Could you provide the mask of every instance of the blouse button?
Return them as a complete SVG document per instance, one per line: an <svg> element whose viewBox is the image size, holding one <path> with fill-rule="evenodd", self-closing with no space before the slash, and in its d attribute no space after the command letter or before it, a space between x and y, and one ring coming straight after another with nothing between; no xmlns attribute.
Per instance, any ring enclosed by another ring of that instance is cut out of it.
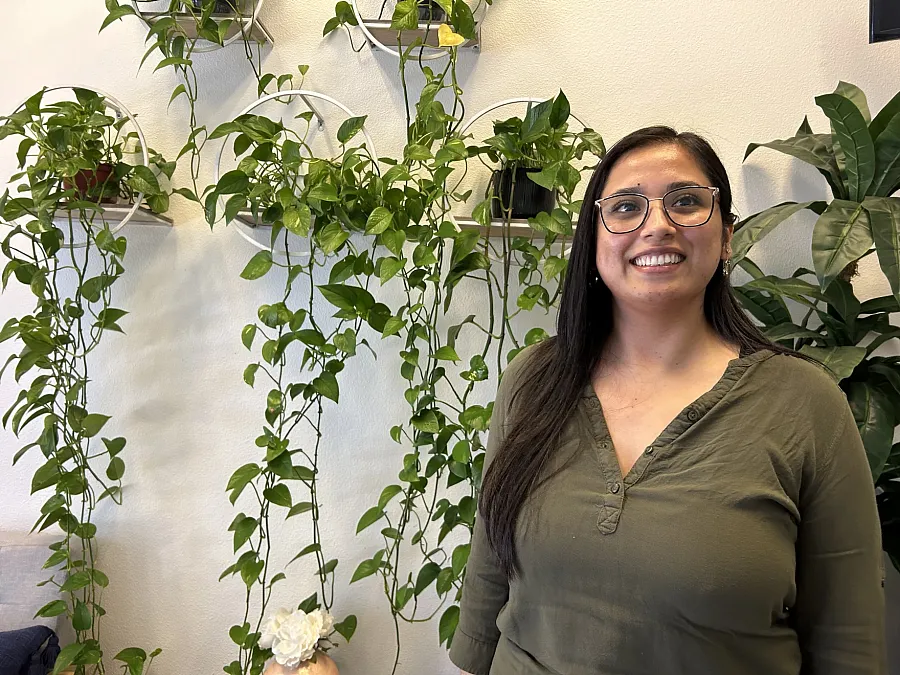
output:
<svg viewBox="0 0 900 675"><path fill-rule="evenodd" d="M692 422L696 422L699 417L699 415L698 411L692 408L692 409L688 410L687 415L688 420Z"/></svg>
<svg viewBox="0 0 900 675"><path fill-rule="evenodd" d="M602 441L600 444L600 448L604 450L608 450L610 447L610 445L608 441Z"/></svg>
<svg viewBox="0 0 900 675"><path fill-rule="evenodd" d="M610 490L613 494L617 494L620 490L620 485L619 483L615 483L610 487Z"/></svg>
<svg viewBox="0 0 900 675"><path fill-rule="evenodd" d="M654 450L655 449L651 446L650 446L646 448L645 453L648 456L653 454Z"/></svg>

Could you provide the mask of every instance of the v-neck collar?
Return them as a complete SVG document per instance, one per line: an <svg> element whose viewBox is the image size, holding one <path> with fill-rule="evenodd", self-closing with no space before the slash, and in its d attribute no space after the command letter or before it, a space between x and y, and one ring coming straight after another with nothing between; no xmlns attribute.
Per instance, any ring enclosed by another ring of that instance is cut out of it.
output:
<svg viewBox="0 0 900 675"><path fill-rule="evenodd" d="M713 387L684 408L667 426L653 442L638 458L627 474L623 477L621 471L599 398L597 396L589 379L583 390L582 402L589 419L594 440L595 450L602 466L608 487L612 493L618 492L620 486L626 489L638 481L655 454L680 436L689 428L698 421L728 393L749 367L774 355L774 351L763 349L755 352L744 354L730 361L722 375Z"/></svg>

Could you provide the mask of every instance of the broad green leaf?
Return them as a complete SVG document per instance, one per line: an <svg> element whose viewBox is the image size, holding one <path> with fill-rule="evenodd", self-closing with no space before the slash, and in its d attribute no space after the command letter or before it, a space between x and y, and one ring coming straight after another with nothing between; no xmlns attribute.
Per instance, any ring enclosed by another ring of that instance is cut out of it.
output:
<svg viewBox="0 0 900 675"><path fill-rule="evenodd" d="M264 498L273 504L287 508L291 508L293 501L288 486L283 484L277 484L269 488L266 488L263 492Z"/></svg>
<svg viewBox="0 0 900 675"><path fill-rule="evenodd" d="M829 368L834 379L838 382L850 376L855 368L866 357L866 349L862 347L824 347L826 348L803 346L800 351L818 361Z"/></svg>
<svg viewBox="0 0 900 675"><path fill-rule="evenodd" d="M356 532L358 534L385 516L383 509L377 506L367 510L360 519L358 523Z"/></svg>
<svg viewBox="0 0 900 675"><path fill-rule="evenodd" d="M51 675L57 675L74 663L76 659L80 656L85 647L84 643L75 642L63 647L56 659Z"/></svg>
<svg viewBox="0 0 900 675"><path fill-rule="evenodd" d="M442 615L439 624L439 638L440 644L452 641L454 635L459 622L460 609L458 605L451 605Z"/></svg>
<svg viewBox="0 0 900 675"><path fill-rule="evenodd" d="M868 126L872 120L865 93L857 86L847 82L840 81L834 93L842 96L850 100L858 108Z"/></svg>
<svg viewBox="0 0 900 675"><path fill-rule="evenodd" d="M234 530L234 552L238 551L250 538L256 530L258 526L258 522L255 518L245 517L238 522Z"/></svg>
<svg viewBox="0 0 900 675"><path fill-rule="evenodd" d="M895 298L900 302L900 202L897 198L881 197L869 197L862 203L868 214L877 254L881 268L888 280Z"/></svg>
<svg viewBox="0 0 900 675"><path fill-rule="evenodd" d="M779 225L803 209L809 209L819 214L823 213L826 207L825 202L817 201L811 201L802 203L786 202L765 210L750 217L737 225L732 241L733 264L737 265L749 252L751 248Z"/></svg>
<svg viewBox="0 0 900 675"><path fill-rule="evenodd" d="M875 170L870 194L875 196L886 197L894 193L900 184L900 113L890 121L875 142Z"/></svg>
<svg viewBox="0 0 900 675"><path fill-rule="evenodd" d="M893 419L894 413L892 401L880 390L864 382L850 382L848 386L848 400L865 447L873 478L877 480L883 469L891 450L894 430Z"/></svg>
<svg viewBox="0 0 900 675"><path fill-rule="evenodd" d="M570 114L570 104L565 94L561 90L554 101L550 115L550 124L552 128L559 128L568 121Z"/></svg>
<svg viewBox="0 0 900 675"><path fill-rule="evenodd" d="M416 29L418 24L418 5L417 0L399 0L396 4L392 17L391 25L391 29L397 31Z"/></svg>
<svg viewBox="0 0 900 675"><path fill-rule="evenodd" d="M337 133L337 138L340 143L345 144L364 128L367 116L359 116L346 119L341 125Z"/></svg>
<svg viewBox="0 0 900 675"><path fill-rule="evenodd" d="M870 135L876 142L880 135L890 122L900 111L900 93L896 93L893 97L879 112L872 121L869 126Z"/></svg>
<svg viewBox="0 0 900 675"><path fill-rule="evenodd" d="M847 192L842 180L840 171L831 148L831 136L827 134L808 134L804 133L787 139L773 141L766 143L753 143L749 144L744 157L745 161L757 148L766 147L787 154L815 167L827 180L836 198L847 198Z"/></svg>
<svg viewBox="0 0 900 675"><path fill-rule="evenodd" d="M254 324L247 324L242 330L241 339L243 344L248 350L251 349L255 336L257 332L257 326Z"/></svg>
<svg viewBox="0 0 900 675"><path fill-rule="evenodd" d="M113 457L109 463L106 473L108 478L113 481L117 481L121 479L124 474L125 468L124 461L119 457Z"/></svg>
<svg viewBox="0 0 900 675"><path fill-rule="evenodd" d="M81 422L81 426L85 436L90 437L96 436L110 418L109 416L98 414L90 414L85 416Z"/></svg>
<svg viewBox="0 0 900 675"><path fill-rule="evenodd" d="M270 270L273 264L272 255L270 251L260 251L253 256L241 273L241 277L248 280L254 280L262 277Z"/></svg>
<svg viewBox="0 0 900 675"><path fill-rule="evenodd" d="M350 582L351 584L372 575L376 573L379 568L379 563L372 559L367 559L362 561L352 575Z"/></svg>
<svg viewBox="0 0 900 675"><path fill-rule="evenodd" d="M860 202L867 193L875 173L875 151L874 144L868 130L868 125L861 112L853 102L838 94L826 94L815 98L816 104L820 106L832 123L837 144L844 156L845 164L842 176L850 201Z"/></svg>
<svg viewBox="0 0 900 675"><path fill-rule="evenodd" d="M222 195L241 193L247 190L250 184L250 178L244 172L237 170L233 170L223 175L218 182L216 186L215 192Z"/></svg>
<svg viewBox="0 0 900 675"><path fill-rule="evenodd" d="M813 233L812 248L813 263L821 287L825 288L852 262L856 261L871 248L874 242L867 213L861 204L850 201L834 200L816 222Z"/></svg>
<svg viewBox="0 0 900 675"><path fill-rule="evenodd" d="M348 615L344 621L334 624L334 628L348 643L355 632L357 625L357 617L354 615Z"/></svg>
<svg viewBox="0 0 900 675"><path fill-rule="evenodd" d="M366 234L373 235L380 234L389 228L393 222L393 215L386 207L377 207L372 212L367 220L366 229Z"/></svg>

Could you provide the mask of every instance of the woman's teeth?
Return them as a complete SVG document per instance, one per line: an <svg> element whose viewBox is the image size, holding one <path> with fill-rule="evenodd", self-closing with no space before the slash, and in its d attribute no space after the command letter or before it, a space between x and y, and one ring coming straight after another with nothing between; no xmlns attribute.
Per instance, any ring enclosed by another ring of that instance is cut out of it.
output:
<svg viewBox="0 0 900 675"><path fill-rule="evenodd" d="M685 257L678 254L664 254L660 255L650 255L638 257L631 262L637 266L646 267L667 265L672 264L677 264L683 261Z"/></svg>

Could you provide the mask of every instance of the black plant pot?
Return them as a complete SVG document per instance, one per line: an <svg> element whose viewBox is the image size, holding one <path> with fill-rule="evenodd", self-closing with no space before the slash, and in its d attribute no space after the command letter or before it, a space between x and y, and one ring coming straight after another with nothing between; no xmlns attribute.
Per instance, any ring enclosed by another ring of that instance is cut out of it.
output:
<svg viewBox="0 0 900 675"><path fill-rule="evenodd" d="M426 0L426 2L418 6L418 17L420 21L427 22L444 22L446 19L446 13L442 7L436 2L433 0Z"/></svg>
<svg viewBox="0 0 900 675"><path fill-rule="evenodd" d="M235 7L239 0L216 0L214 12L216 14L224 14L233 15L236 11ZM195 10L202 10L204 4L203 0L193 0L193 5Z"/></svg>
<svg viewBox="0 0 900 675"><path fill-rule="evenodd" d="M541 169L518 167L515 174L515 193L512 197L512 218L517 219L534 218L539 212L550 212L556 206L556 198L554 192L531 181L528 177L527 173L538 173ZM493 171L492 178L494 197L491 202L491 214L493 218L504 218L504 207L510 207L510 193L512 189L512 171L508 168Z"/></svg>

